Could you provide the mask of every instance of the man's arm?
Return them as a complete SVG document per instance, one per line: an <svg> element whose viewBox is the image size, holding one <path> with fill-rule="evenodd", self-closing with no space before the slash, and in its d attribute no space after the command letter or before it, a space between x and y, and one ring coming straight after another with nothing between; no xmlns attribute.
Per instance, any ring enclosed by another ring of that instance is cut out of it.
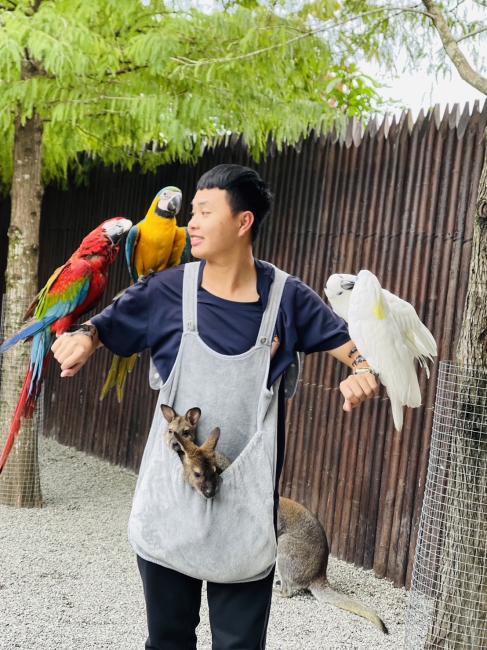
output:
<svg viewBox="0 0 487 650"><path fill-rule="evenodd" d="M342 410L350 411L364 401L375 396L379 392L380 385L375 376L371 371L363 374L352 374L340 383L340 390L345 400ZM360 354L353 341L350 341L337 348L328 351L332 356L351 368L357 369L370 367L366 360L359 360L354 363Z"/></svg>

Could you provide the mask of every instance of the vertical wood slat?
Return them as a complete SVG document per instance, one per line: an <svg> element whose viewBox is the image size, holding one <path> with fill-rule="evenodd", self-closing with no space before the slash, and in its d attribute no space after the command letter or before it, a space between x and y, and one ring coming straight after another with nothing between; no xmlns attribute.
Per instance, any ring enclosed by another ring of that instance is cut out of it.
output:
<svg viewBox="0 0 487 650"><path fill-rule="evenodd" d="M271 184L275 197L274 217L263 225L256 254L301 277L320 294L331 272L356 272L365 267L377 274L383 286L409 300L438 340L441 359L452 358L461 322L470 257L473 215L484 150L483 134L487 121L487 102L482 109L455 106L441 116L438 109L420 114L414 123L409 112L396 119L371 120L363 132L359 123L350 123L344 142L332 135L312 135L297 148L285 147L278 153L270 143L269 157L256 164L252 162L240 138L229 137L227 145L208 150L194 167L171 164L152 174L114 172L100 167L91 172L88 187L70 188L68 193L51 186L45 189L41 227L40 285L78 245L82 237L103 219L121 214L136 221L143 217L153 195L165 184L178 184L184 191L182 222L188 221L189 205L199 175L220 161L254 165ZM338 385L348 372L327 355L315 354L306 358L300 390L287 409L287 450L281 485L283 494L292 496L312 508L324 523L333 553L390 578L398 585L409 584L428 459L436 380L436 365L429 381L420 373L423 407L407 414L402 434L394 432L388 402L383 394L349 415L343 411ZM63 442L132 468L139 466L157 395L147 388L148 356L145 352L127 381L127 399L120 407L112 394L102 404L97 399L111 356L103 350L70 382L60 382L55 364L50 364L45 394L46 432ZM121 255L113 267L104 304L129 281ZM0 201L0 279L4 273L9 209L8 200Z"/></svg>

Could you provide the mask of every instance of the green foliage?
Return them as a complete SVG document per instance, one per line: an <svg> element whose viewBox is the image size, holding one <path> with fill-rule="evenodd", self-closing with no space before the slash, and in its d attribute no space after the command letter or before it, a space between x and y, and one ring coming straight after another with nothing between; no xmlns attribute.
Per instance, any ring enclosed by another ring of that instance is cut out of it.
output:
<svg viewBox="0 0 487 650"><path fill-rule="evenodd" d="M447 68L439 39L422 3L410 5L401 0L393 5L361 0L218 0L211 2L178 0L0 0L0 182L7 188L11 178L14 123L17 118L24 122L38 112L43 122L43 180L65 179L70 169L81 173L83 151L92 159L127 168L137 164L148 170L168 161L194 161L206 146L214 145L231 132L241 133L256 159L265 152L270 134L280 146L294 143L312 129L343 128L347 116L367 117L381 106L376 83L360 72L360 60L375 60L398 72L398 54L408 53L407 66L426 58L439 71ZM481 59L480 43L487 35L487 31L477 33L485 24L485 7L482 3L449 1L442 4L452 31L461 41L467 55Z"/></svg>
<svg viewBox="0 0 487 650"><path fill-rule="evenodd" d="M265 153L270 133L279 144L294 143L312 129L327 129L334 123L342 127L347 115L369 115L379 103L373 82L360 75L359 69L335 52L326 39L310 34L314 21L331 16L337 4L313 2L301 11L287 12L285 3L227 2L211 11L196 8L195 3L172 3L156 0L49 0L26 1L0 0L0 180L8 187L12 172L14 119L28 120L36 111L43 121L43 180L65 179L69 169L81 169L81 152L110 164L130 168L136 163L149 170L164 162L196 160L205 146L215 144L232 131L242 134L255 158Z"/></svg>

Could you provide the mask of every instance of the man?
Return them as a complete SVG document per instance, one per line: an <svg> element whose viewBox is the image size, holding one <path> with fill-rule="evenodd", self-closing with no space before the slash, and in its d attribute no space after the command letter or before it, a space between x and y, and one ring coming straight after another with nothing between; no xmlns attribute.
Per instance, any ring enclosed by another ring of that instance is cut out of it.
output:
<svg viewBox="0 0 487 650"><path fill-rule="evenodd" d="M161 420L157 408L142 463L129 525L129 538L136 553L146 600L149 635L146 650L196 649L195 629L198 623L202 580L206 580L214 650L259 650L264 648L271 600L275 552L275 518L278 501L277 486L284 456L284 392L280 380L297 352L325 351L356 371L339 385L347 412L378 392L376 377L350 340L346 324L306 284L267 263L253 258L253 244L260 225L271 209L271 195L264 181L250 168L226 164L211 169L200 178L192 203L193 213L188 226L193 257L200 261L154 274L137 283L87 324L83 333L60 337L52 347L63 377L73 376L101 344L123 357L150 347L152 359L164 384L160 397L180 412L195 405L203 410L197 433L203 440L217 424L223 431L218 447L233 460L219 494L208 502L178 482L179 459L162 447Z"/></svg>

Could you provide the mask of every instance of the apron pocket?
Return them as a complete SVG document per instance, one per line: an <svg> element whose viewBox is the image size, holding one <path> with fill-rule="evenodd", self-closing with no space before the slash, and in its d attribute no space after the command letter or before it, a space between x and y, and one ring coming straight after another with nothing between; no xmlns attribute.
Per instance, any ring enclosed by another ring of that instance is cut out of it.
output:
<svg viewBox="0 0 487 650"><path fill-rule="evenodd" d="M137 553L152 561L199 579L224 583L252 581L267 575L275 561L277 550L273 513L274 505L273 464L262 441L262 432L257 432L244 450L223 474L220 489L214 498L206 499L185 482L182 465L176 453L172 458L168 448L159 467L153 464L147 471L152 475L146 485L152 487L138 494L134 503L130 539Z"/></svg>

